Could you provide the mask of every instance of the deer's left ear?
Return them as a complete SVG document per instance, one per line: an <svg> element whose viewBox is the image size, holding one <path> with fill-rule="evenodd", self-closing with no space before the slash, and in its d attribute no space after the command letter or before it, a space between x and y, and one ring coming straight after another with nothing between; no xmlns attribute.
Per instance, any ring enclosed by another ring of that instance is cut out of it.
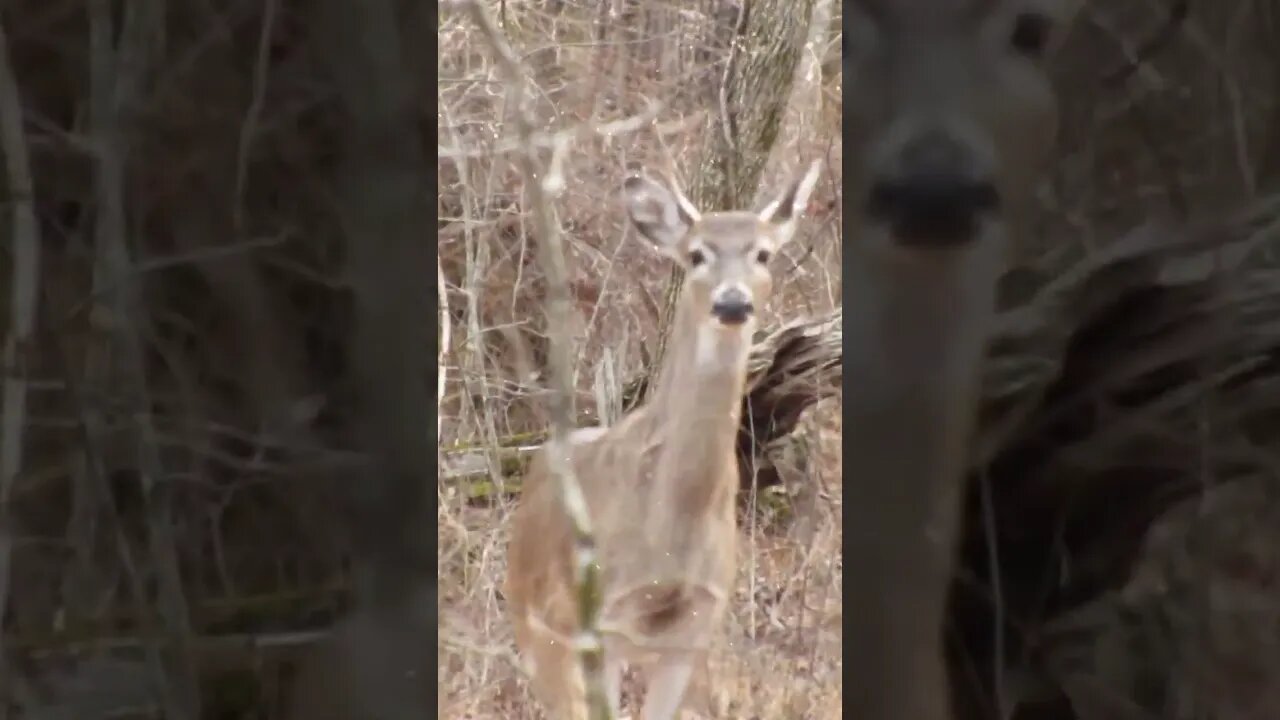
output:
<svg viewBox="0 0 1280 720"><path fill-rule="evenodd" d="M821 161L814 161L803 175L789 183L776 199L769 203L759 214L760 220L777 228L776 237L779 244L787 242L793 236L797 222L803 214L816 183L821 165Z"/></svg>

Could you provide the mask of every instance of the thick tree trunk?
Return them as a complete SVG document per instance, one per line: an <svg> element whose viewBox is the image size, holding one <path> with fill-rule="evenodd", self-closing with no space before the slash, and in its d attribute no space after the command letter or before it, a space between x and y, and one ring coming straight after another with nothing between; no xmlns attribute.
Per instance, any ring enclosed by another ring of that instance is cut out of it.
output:
<svg viewBox="0 0 1280 720"><path fill-rule="evenodd" d="M356 441L366 460L349 487L354 518L356 610L299 681L296 718L432 718L435 579L428 532L435 526L429 514L431 413L425 371L433 361L428 348L434 288L430 286L429 175L417 127L413 79L401 27L421 23L423 14L399 16L394 0L329 0L321 6L320 51L328 58L342 106L342 163L336 183L356 301L356 327L351 347L353 386L357 388Z"/></svg>

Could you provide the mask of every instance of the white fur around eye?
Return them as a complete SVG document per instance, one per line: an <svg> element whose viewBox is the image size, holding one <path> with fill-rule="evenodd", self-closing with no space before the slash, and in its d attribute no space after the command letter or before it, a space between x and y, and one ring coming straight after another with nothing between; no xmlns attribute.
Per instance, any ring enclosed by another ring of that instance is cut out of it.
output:
<svg viewBox="0 0 1280 720"><path fill-rule="evenodd" d="M700 265L695 267L690 267L686 274L689 278L701 281L709 279L711 275L710 259Z"/></svg>

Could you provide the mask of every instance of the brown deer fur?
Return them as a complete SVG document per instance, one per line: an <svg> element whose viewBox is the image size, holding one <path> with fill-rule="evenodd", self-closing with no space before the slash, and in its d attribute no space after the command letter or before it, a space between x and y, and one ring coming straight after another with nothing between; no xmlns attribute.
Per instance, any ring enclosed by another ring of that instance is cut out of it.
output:
<svg viewBox="0 0 1280 720"><path fill-rule="evenodd" d="M1053 146L1058 113L1046 66L1078 4L1075 0L855 0L846 6L845 94L856 101L845 106L847 249L844 376L854 390L845 409L845 572L850 581L845 599L846 697L864 720L942 720L950 716L942 634L947 589L951 578L965 467L996 285Z"/></svg>
<svg viewBox="0 0 1280 720"><path fill-rule="evenodd" d="M637 175L623 184L630 220L642 236L688 270L668 351L651 399L610 428L578 431L570 449L572 467L583 490L597 539L603 582L600 628L604 643L606 687L617 712L621 671L628 662L648 661L644 720L670 720L677 716L694 664L718 626L734 584L736 543L735 495L738 485L735 443L756 309L767 303L772 288L768 257L790 238L818 175L816 164L761 212L699 213L679 192ZM585 719L585 693L572 641L579 629L572 528L562 508L558 485L541 456L532 462L512 525L505 594L519 649L530 668L534 692L555 718Z"/></svg>

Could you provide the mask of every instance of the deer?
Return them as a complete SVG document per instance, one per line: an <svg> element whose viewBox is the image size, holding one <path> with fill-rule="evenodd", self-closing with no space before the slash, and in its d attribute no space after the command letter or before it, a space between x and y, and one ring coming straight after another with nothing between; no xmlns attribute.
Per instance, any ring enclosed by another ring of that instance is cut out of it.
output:
<svg viewBox="0 0 1280 720"><path fill-rule="evenodd" d="M793 237L821 168L816 161L760 211L701 212L673 183L659 183L642 172L628 176L621 187L630 224L651 247L686 271L665 355L647 400L608 428L578 428L568 442L569 462L579 481L596 535L602 585L598 627L602 639L605 694L615 717L620 713L621 678L629 664L641 665L646 687L640 717L644 720L672 720L677 717L694 671L723 619L736 574L738 468L735 446L753 331L772 291L770 259ZM580 630L574 573L573 532L544 454L531 459L511 523L504 594L518 649L528 671L533 692L551 717L586 720L586 691L572 640Z"/></svg>
<svg viewBox="0 0 1280 720"><path fill-rule="evenodd" d="M864 720L940 720L951 717L952 707L945 655L944 630L971 437L974 429L989 328L995 314L997 283L1024 233L1036 186L1053 155L1060 112L1047 67L1079 8L1079 0L854 0L846 5L845 108L846 292L844 377L849 384L843 424L848 473L844 486L845 572L848 576L843 643L852 666L844 692Z"/></svg>

